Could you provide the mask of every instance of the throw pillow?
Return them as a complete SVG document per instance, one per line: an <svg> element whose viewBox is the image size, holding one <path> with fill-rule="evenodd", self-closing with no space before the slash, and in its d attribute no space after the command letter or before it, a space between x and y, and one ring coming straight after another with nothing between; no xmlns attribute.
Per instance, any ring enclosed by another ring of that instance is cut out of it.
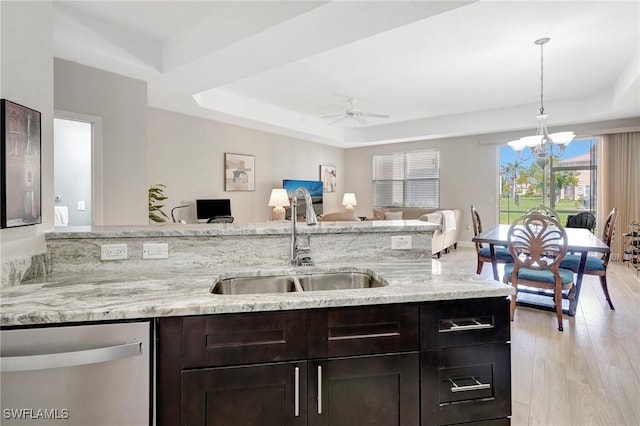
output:
<svg viewBox="0 0 640 426"><path fill-rule="evenodd" d="M385 214L383 214L389 210L386 209L378 208L374 208L373 211L373 219L376 220L385 220Z"/></svg>
<svg viewBox="0 0 640 426"><path fill-rule="evenodd" d="M394 212L388 211L383 213L386 220L402 220L403 218L403 212L401 211Z"/></svg>

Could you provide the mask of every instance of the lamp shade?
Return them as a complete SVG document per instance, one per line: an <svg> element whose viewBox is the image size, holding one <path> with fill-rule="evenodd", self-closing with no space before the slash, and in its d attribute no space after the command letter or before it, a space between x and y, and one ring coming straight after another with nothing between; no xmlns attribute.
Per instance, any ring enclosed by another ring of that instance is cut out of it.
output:
<svg viewBox="0 0 640 426"><path fill-rule="evenodd" d="M285 206L289 206L290 204L286 189L279 188L281 189L276 188L272 190L268 204L268 206L274 207L281 206L279 207Z"/></svg>
<svg viewBox="0 0 640 426"><path fill-rule="evenodd" d="M345 206L353 206L357 205L357 203L356 198L354 193L345 193L343 197L342 205Z"/></svg>

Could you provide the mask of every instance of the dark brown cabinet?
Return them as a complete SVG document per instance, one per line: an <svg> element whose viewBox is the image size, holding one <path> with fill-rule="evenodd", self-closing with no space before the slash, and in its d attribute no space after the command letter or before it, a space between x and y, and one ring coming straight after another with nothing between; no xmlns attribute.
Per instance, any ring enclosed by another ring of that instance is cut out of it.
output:
<svg viewBox="0 0 640 426"><path fill-rule="evenodd" d="M444 425L473 422L483 424L508 424L511 411L511 384L509 303L507 299L481 299L477 300L444 302L434 306L425 304L421 308L421 385L422 425Z"/></svg>
<svg viewBox="0 0 640 426"><path fill-rule="evenodd" d="M481 424L507 424L510 413L510 372L508 302L504 299L479 299L456 302L435 302L315 309L296 311L246 313L157 319L158 374L157 425L308 425L312 426L369 425L381 426L436 425L471 422Z"/></svg>

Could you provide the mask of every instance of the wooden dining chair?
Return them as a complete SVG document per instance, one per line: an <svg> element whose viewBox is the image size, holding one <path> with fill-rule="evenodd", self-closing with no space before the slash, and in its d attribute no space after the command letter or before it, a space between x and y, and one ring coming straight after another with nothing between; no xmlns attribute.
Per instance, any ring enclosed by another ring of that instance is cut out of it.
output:
<svg viewBox="0 0 640 426"><path fill-rule="evenodd" d="M477 254L477 274L481 274L484 264L492 262L491 255L489 247L483 247L482 243L476 242L475 246ZM495 255L497 263L513 263L513 258L507 247L494 246ZM471 213L474 230L474 236L478 236L482 231L482 226L480 217L478 212L474 205L471 205Z"/></svg>
<svg viewBox="0 0 640 426"><path fill-rule="evenodd" d="M565 227L568 228L578 228L587 229L593 232L595 228L596 224L596 219L594 215L590 212L584 211L586 212L581 212L575 215L568 215L567 220Z"/></svg>
<svg viewBox="0 0 640 426"><path fill-rule="evenodd" d="M553 217L557 219L559 217L556 211L547 206L541 204L539 205L534 207L528 210L525 214L533 213L537 213Z"/></svg>
<svg viewBox="0 0 640 426"><path fill-rule="evenodd" d="M602 289L611 310L615 310L608 291L606 275L610 256L610 250L601 257L595 256L587 256L583 274L599 276ZM614 207L608 215L603 230L602 237L602 241L610 247L614 234L615 223L617 216L617 208ZM580 254L567 254L562 261L560 267L573 271L574 273L578 273L581 256Z"/></svg>
<svg viewBox="0 0 640 426"><path fill-rule="evenodd" d="M503 282L512 284L517 293L511 296L511 319L513 320L516 306L518 287L521 285L543 289L553 290L553 296L558 323L558 330L563 332L562 291L571 289L574 285L572 271L560 268L560 264L567 251L567 233L555 217L534 212L521 216L510 226L507 236L510 251L514 259L514 263L505 265Z"/></svg>

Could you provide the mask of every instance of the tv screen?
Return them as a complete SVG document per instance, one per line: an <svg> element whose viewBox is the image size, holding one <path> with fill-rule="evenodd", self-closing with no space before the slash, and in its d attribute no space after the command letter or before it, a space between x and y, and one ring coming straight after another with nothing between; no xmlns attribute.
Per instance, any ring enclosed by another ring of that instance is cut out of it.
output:
<svg viewBox="0 0 640 426"><path fill-rule="evenodd" d="M218 216L231 216L230 199L196 199L196 211L197 219L205 221L213 217Z"/></svg>
<svg viewBox="0 0 640 426"><path fill-rule="evenodd" d="M292 199L293 193L297 188L302 187L306 188L309 192L312 198L313 208L316 215L321 215L323 212L323 185L322 181L295 180L291 179L283 179L283 188L286 190L290 200ZM298 217L305 215L306 209L306 204L302 196L298 197L297 210ZM286 208L286 217L290 218L291 207Z"/></svg>

